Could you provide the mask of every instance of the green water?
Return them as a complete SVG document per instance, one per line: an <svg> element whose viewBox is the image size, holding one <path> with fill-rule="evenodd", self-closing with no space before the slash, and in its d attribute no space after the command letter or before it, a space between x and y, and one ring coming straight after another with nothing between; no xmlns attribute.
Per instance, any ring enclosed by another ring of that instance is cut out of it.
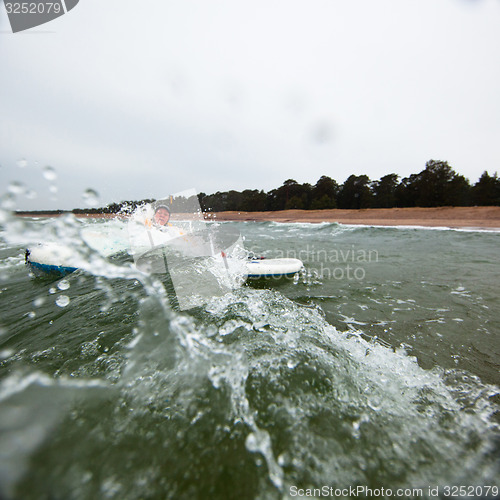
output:
<svg viewBox="0 0 500 500"><path fill-rule="evenodd" d="M68 245L79 246L78 233L89 222L5 220L0 249L0 484L3 497L24 499L289 498L300 488L422 488L422 498L427 498L429 488L450 485L499 486L500 301L497 291L500 275L499 232L350 227L328 224L230 223L244 235L246 249L267 257L299 257L306 267L295 279L255 281L189 311L173 311L162 276L149 277L136 271L126 253L106 261L85 248L91 266L60 279L34 279L24 264L24 248L53 235Z"/></svg>

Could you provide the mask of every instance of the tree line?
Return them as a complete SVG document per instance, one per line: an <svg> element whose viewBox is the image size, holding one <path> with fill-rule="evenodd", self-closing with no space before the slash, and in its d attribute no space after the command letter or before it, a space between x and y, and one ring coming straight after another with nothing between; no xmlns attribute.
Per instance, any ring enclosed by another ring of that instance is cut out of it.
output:
<svg viewBox="0 0 500 500"><path fill-rule="evenodd" d="M337 208L344 209L409 207L468 206L500 206L500 180L495 172L492 176L485 170L479 180L473 185L463 176L456 173L446 161L429 160L421 172L401 179L397 174L392 173L373 181L366 175L351 175L343 184L339 184L333 179L324 175L313 185L307 183L301 184L292 179L288 179L279 187L266 192L262 190L225 191L212 194L198 193L198 201L203 211L244 211L248 212L296 209L312 210ZM124 201L97 208L74 208L71 213L119 213L130 214L139 207L149 203L154 203L156 199L145 199L138 201ZM194 200L176 197L169 202L175 212L182 212L184 207L190 212ZM31 211L30 214L58 214L66 212L61 210Z"/></svg>
<svg viewBox="0 0 500 500"><path fill-rule="evenodd" d="M292 179L286 180L283 185L266 193L261 190L228 191L207 195L202 192L199 196L200 204L204 210L223 211L270 211L292 209L303 209L307 210L340 208L346 209L412 207L465 206L487 206L500 205L500 180L495 172L491 177L486 170L477 182L473 185L463 176L456 173L446 161L429 160L426 164L426 168L419 173L401 179L397 174L388 174L373 182L367 175L352 175L341 185L328 176L323 176L313 185L307 183L301 184Z"/></svg>

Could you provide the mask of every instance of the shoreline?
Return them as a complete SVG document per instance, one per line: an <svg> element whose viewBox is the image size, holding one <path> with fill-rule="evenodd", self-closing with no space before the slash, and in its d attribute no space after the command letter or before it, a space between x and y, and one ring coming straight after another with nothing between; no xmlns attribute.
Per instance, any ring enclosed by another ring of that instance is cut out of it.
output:
<svg viewBox="0 0 500 500"><path fill-rule="evenodd" d="M270 212L220 212L215 214L216 220L225 221L267 221L295 223L299 222L309 223L334 222L352 225L385 226L411 226L434 227L496 229L500 229L500 207L447 207L425 208L416 207L417 208L363 209L350 210L346 209L305 210L289 210Z"/></svg>
<svg viewBox="0 0 500 500"><path fill-rule="evenodd" d="M219 221L271 221L285 223L320 223L325 222L357 225L380 226L410 226L482 229L500 229L500 207L493 206L485 207L441 207L423 208L419 207L379 209L336 209L314 210L293 210L254 212L213 212L209 213L212 218ZM79 218L100 218L105 219L119 217L124 219L128 218L121 214L100 214L89 213L74 215ZM16 215L35 217L57 217L71 212L59 214L47 213L36 213L24 212Z"/></svg>

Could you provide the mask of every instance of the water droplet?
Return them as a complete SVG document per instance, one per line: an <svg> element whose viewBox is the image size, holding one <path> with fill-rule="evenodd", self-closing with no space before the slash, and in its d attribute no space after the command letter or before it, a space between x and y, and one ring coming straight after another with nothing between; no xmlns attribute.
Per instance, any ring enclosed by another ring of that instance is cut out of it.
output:
<svg viewBox="0 0 500 500"><path fill-rule="evenodd" d="M54 194L56 194L58 191L58 187L56 185L52 185L49 187L49 191Z"/></svg>
<svg viewBox="0 0 500 500"><path fill-rule="evenodd" d="M28 189L25 194L26 198L31 199L35 199L37 196L37 192L31 189Z"/></svg>
<svg viewBox="0 0 500 500"><path fill-rule="evenodd" d="M24 193L26 189L24 184L20 182L16 181L14 181L10 183L8 187L8 191L13 194L16 195Z"/></svg>
<svg viewBox="0 0 500 500"><path fill-rule="evenodd" d="M247 436L245 444L248 451L253 452L258 451L258 445L256 437L253 433L251 433Z"/></svg>
<svg viewBox="0 0 500 500"><path fill-rule="evenodd" d="M60 307L65 307L69 304L70 300L70 298L69 297L65 295L60 295L56 300L56 304Z"/></svg>
<svg viewBox="0 0 500 500"><path fill-rule="evenodd" d="M360 428L360 422L358 421L354 421L352 424L352 428L353 428L352 432L352 436L356 439L358 439L361 437Z"/></svg>
<svg viewBox="0 0 500 500"><path fill-rule="evenodd" d="M382 401L377 395L373 395L375 396L370 397L368 401L368 406L374 410L374 411L378 411L381 410L383 402Z"/></svg>
<svg viewBox="0 0 500 500"><path fill-rule="evenodd" d="M44 303L45 302L45 298L43 297L38 297L33 301L33 305L36 307L41 307Z"/></svg>
<svg viewBox="0 0 500 500"><path fill-rule="evenodd" d="M28 163L26 159L23 158L17 161L17 166L20 168L24 168L26 167Z"/></svg>
<svg viewBox="0 0 500 500"><path fill-rule="evenodd" d="M5 360L12 356L14 353L15 355L15 351L11 349L4 349L0 351L0 360Z"/></svg>
<svg viewBox="0 0 500 500"><path fill-rule="evenodd" d="M34 311L32 311L28 313L28 317L31 319L34 319L36 316L36 312Z"/></svg>
<svg viewBox="0 0 500 500"><path fill-rule="evenodd" d="M1 204L2 208L9 210L11 210L15 209L16 205L15 196L14 194L9 192L9 193L4 194L1 198Z"/></svg>
<svg viewBox="0 0 500 500"><path fill-rule="evenodd" d="M57 287L61 290L66 290L70 288L70 283L66 280L61 280L57 285Z"/></svg>
<svg viewBox="0 0 500 500"><path fill-rule="evenodd" d="M86 205L90 207L97 207L99 203L99 194L93 189L89 188L84 191L82 197Z"/></svg>
<svg viewBox="0 0 500 500"><path fill-rule="evenodd" d="M50 166L45 166L43 169L43 174L44 178L50 181L53 181L57 179L57 174L54 168Z"/></svg>

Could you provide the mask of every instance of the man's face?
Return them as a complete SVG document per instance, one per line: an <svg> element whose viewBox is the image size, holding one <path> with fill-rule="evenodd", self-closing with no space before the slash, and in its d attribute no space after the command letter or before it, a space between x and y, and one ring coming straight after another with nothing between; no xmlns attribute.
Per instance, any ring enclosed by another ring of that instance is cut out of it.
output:
<svg viewBox="0 0 500 500"><path fill-rule="evenodd" d="M155 213L154 217L154 221L156 224L163 225L167 224L169 220L170 216L169 212L165 209L163 208L159 208Z"/></svg>

